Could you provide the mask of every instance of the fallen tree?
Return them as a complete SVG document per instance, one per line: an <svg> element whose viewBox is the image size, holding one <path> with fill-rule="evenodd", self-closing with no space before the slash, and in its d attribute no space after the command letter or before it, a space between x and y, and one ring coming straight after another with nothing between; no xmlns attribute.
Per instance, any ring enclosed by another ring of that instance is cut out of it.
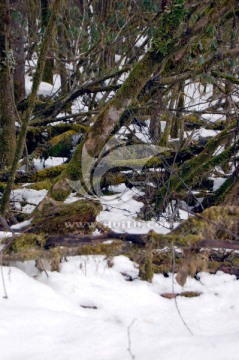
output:
<svg viewBox="0 0 239 360"><path fill-rule="evenodd" d="M188 274L193 276L200 271L209 271L213 272L220 270L239 275L239 268L238 253L227 252L230 250L239 250L239 235L238 230L239 208L235 206L219 207L206 209L203 214L192 217L182 223L179 227L167 234L158 234L152 231L146 234L117 233L103 227L95 222L95 227L101 230L100 235L83 234L87 229L89 222L79 228L65 227L63 233L62 226L54 227L54 233L48 231L48 227L42 227L39 233L39 218L19 235L13 233L13 237L5 240L5 245L1 251L3 262L47 259L54 263L54 269L59 268L60 261L63 257L90 254L103 254L109 257L122 254L126 255L139 264L142 278L151 281L154 272L164 272L175 271L179 274L178 282L183 285ZM96 217L95 213L89 214L89 210L85 209L86 214L92 219ZM178 252L175 256L175 248L183 250L183 254ZM227 251L221 254L216 249L223 249ZM74 209L78 209L82 204L74 205ZM74 220L76 215L72 214L71 220ZM63 214L65 210L59 210ZM64 223L62 218L59 222ZM92 210L96 208L92 205Z"/></svg>

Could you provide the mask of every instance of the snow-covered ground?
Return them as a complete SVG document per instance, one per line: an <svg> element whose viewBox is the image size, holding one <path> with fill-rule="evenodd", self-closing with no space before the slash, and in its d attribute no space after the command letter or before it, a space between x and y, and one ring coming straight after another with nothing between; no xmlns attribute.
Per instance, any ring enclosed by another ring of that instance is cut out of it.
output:
<svg viewBox="0 0 239 360"><path fill-rule="evenodd" d="M4 292L0 281L0 317L1 321L0 332L0 360L48 360L52 359L61 360L71 359L76 360L164 360L168 359L181 360L237 360L239 348L239 283L234 276L219 273L215 275L201 273L201 282L192 279L188 280L183 290L193 290L203 293L198 297L192 298L178 297L170 300L162 297L161 293L172 292L173 285L176 293L182 290L171 275L167 279L162 275L155 275L152 284L137 279L138 271L136 265L123 256L115 257L109 268L103 256L90 256L86 257L69 258L67 262L62 263L60 272L49 272L47 277L45 273L38 274L32 263L21 264L17 267L4 267L3 271L8 299L3 298ZM127 281L130 276L134 281Z"/></svg>

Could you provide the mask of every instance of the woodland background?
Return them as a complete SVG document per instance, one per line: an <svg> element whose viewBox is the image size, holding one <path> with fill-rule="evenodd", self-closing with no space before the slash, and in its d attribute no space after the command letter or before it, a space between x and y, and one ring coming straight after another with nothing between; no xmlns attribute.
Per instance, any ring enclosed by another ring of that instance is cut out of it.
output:
<svg viewBox="0 0 239 360"><path fill-rule="evenodd" d="M111 255L126 254L141 265L142 278L152 281L153 272L179 271L178 281L183 285L188 274L193 275L202 269L214 272L219 269L238 275L238 261L236 253L216 252L210 248L238 249L238 168L238 98L239 8L236 0L173 1L145 0L132 1L98 0L0 0L0 188L1 194L1 228L6 231L15 223L31 218L26 227L6 241L2 250L4 261L50 258L57 270L61 256L97 253ZM180 209L194 216L170 233L163 235L153 231L143 234L118 233L96 220L99 213L106 210L97 192L111 197L120 184L128 191L137 188L143 193L136 198L144 204L137 216L142 221L167 221L171 230L180 219ZM93 178L90 190L84 178L86 172L90 177L102 159L112 138L119 140L126 146L161 146L164 150L149 159L136 153L127 158L124 151L110 162L109 170ZM31 214L23 210L26 200L14 201L14 190L27 188L39 191L45 190L46 194ZM172 245L185 249L172 261L172 253L158 253L157 249ZM78 198L71 204L64 202L71 195L76 181L80 181L87 197L82 197L82 188L73 192ZM87 152L94 161L82 169L82 160ZM64 159L57 166L46 165L50 158L55 165L58 158ZM80 226L72 230L66 224L79 222ZM111 245L104 244L105 239L115 239ZM199 250L206 247L205 253Z"/></svg>

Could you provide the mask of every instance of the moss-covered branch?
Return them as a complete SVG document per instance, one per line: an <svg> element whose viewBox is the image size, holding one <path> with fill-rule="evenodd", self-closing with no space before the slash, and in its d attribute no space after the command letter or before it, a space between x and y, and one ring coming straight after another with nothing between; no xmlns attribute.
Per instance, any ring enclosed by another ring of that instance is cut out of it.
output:
<svg viewBox="0 0 239 360"><path fill-rule="evenodd" d="M223 152L217 156L213 157L213 153L215 152L219 145L223 143L227 137L232 133L236 125L236 121L224 130L209 141L206 145L204 149L200 154L193 158L183 163L181 167L173 172L169 179L165 184L165 186L158 191L156 195L156 205L157 209L161 208L164 201L165 195L169 200L174 192L177 192L186 187L190 187L198 181L198 178L202 179L202 176L215 166L226 161L233 152L235 148L231 147Z"/></svg>

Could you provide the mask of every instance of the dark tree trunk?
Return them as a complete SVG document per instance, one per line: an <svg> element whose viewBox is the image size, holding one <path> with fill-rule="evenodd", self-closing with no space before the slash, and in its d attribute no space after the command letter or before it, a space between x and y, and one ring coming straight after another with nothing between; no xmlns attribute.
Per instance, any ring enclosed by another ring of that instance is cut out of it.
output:
<svg viewBox="0 0 239 360"><path fill-rule="evenodd" d="M14 52L15 63L14 78L14 92L16 104L20 102L25 99L25 65L24 42L23 24L24 8L24 0L10 0L10 4L12 9L17 12L18 16L16 17L12 17L12 48Z"/></svg>
<svg viewBox="0 0 239 360"><path fill-rule="evenodd" d="M51 52L49 52L47 57L45 63L44 71L42 80L45 82L52 84L53 84L53 75L54 63L54 59L50 53ZM50 1L48 0L41 0L41 28L42 32L44 32L48 22L49 14Z"/></svg>
<svg viewBox="0 0 239 360"><path fill-rule="evenodd" d="M0 3L0 170L7 166L11 165L14 156L16 144L15 127L15 107L13 89L13 81L14 59L10 46L10 25L11 21L10 17L9 2L8 0L1 0Z"/></svg>

